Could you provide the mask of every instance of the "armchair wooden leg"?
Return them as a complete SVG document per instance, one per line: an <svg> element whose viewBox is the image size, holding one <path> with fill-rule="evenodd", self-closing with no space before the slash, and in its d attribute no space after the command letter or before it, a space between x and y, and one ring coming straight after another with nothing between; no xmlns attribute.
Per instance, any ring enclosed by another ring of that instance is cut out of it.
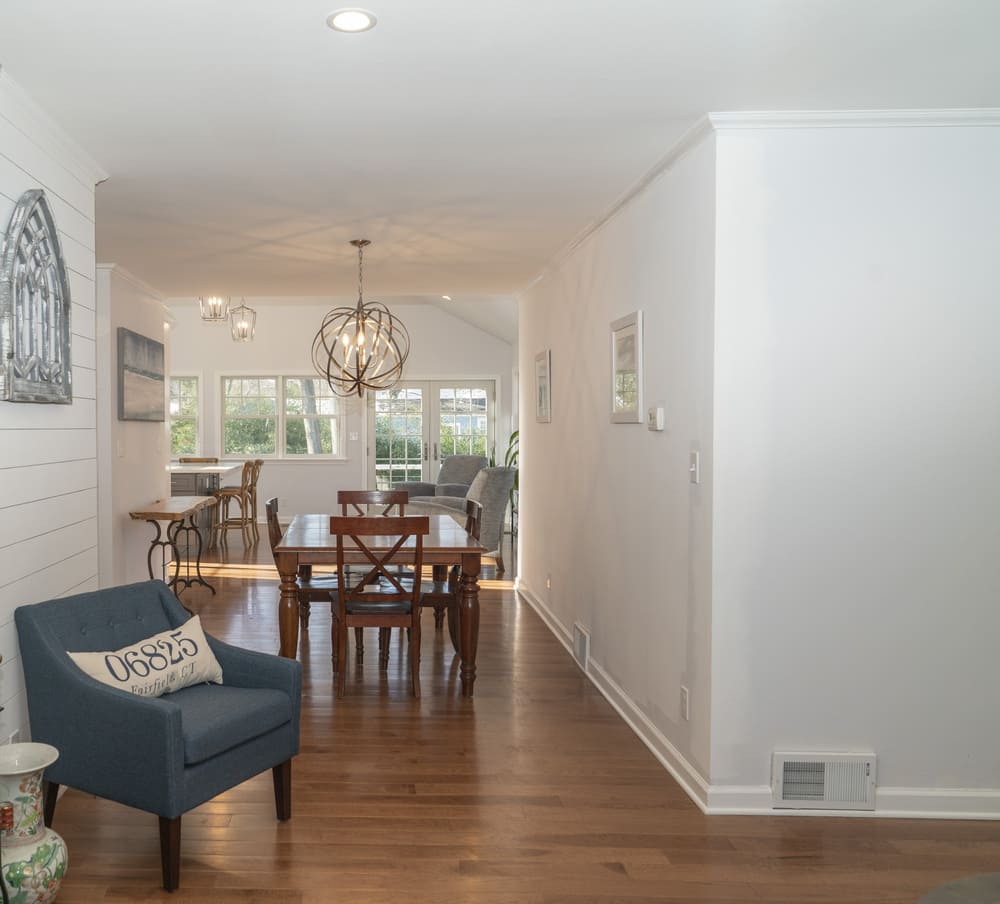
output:
<svg viewBox="0 0 1000 904"><path fill-rule="evenodd" d="M46 781L43 784L44 802L44 823L46 827L51 827L53 821L60 785L57 783Z"/></svg>
<svg viewBox="0 0 1000 904"><path fill-rule="evenodd" d="M283 821L291 818L291 761L290 759L272 768L272 772L277 820Z"/></svg>
<svg viewBox="0 0 1000 904"><path fill-rule="evenodd" d="M356 658L357 663L361 664L363 662L364 652L363 628L359 627L355 627L355 634Z"/></svg>
<svg viewBox="0 0 1000 904"><path fill-rule="evenodd" d="M179 886L180 858L181 826L181 816L171 819L160 816L159 821L162 875L164 889L170 892L175 891Z"/></svg>

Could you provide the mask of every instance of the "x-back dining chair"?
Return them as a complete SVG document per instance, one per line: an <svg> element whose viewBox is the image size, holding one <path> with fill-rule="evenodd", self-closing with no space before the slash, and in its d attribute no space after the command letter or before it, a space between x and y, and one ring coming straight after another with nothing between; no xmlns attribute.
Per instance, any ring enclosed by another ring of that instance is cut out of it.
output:
<svg viewBox="0 0 1000 904"><path fill-rule="evenodd" d="M409 500L409 493L404 490L339 490L337 496L337 501L341 508L341 515L356 515L363 516L373 514L370 507L381 507L381 511L373 513L385 516L392 514L405 515L405 507ZM399 511L393 512L394 507Z"/></svg>
<svg viewBox="0 0 1000 904"><path fill-rule="evenodd" d="M392 558L413 539L412 552L407 558L417 574L421 571L423 559L423 539L429 532L429 518L425 516L382 517L330 516L330 531L336 538L338 620L340 625L337 697L343 697L346 689L346 629L350 627L375 627L388 630L396 626L409 628L409 650L411 681L413 696L419 698L420 620L420 582L403 580L394 570ZM363 572L346 573L345 550L349 539L351 547L359 550L366 560ZM371 537L389 537L395 541L388 549L374 548Z"/></svg>
<svg viewBox="0 0 1000 904"><path fill-rule="evenodd" d="M341 515L369 516L373 515L388 516L394 514L401 516L405 515L405 507L409 500L409 493L405 490L340 490L337 494L337 502L341 509ZM355 653L358 664L363 662L364 650L363 627L355 627ZM389 631L380 631L379 638L380 664L387 665ZM373 508L382 510L373 512Z"/></svg>
<svg viewBox="0 0 1000 904"><path fill-rule="evenodd" d="M310 605L313 601L329 603L331 610L331 639L333 671L337 672L339 665L338 629L336 599L337 579L335 574L314 574L311 565L300 565L296 580L298 587L298 611L303 630L308 628L310 613ZM273 497L265 501L265 509L270 547L273 555L276 547L284 534L278 517L278 499Z"/></svg>

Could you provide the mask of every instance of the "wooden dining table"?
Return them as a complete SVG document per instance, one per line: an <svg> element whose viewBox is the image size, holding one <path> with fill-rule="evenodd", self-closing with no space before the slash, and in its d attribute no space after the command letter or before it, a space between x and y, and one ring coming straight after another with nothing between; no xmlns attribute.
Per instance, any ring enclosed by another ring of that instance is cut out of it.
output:
<svg viewBox="0 0 1000 904"><path fill-rule="evenodd" d="M429 516L429 533L423 537L423 563L439 569L458 564L460 571L458 594L458 625L449 620L452 638L460 657L461 696L472 697L475 680L479 621L479 575L482 555L488 552L479 540L469 536L457 512L455 517L445 514ZM330 514L301 514L295 515L274 551L274 557L281 580L279 602L279 653L292 659L297 656L299 628L297 574L300 566L336 565L336 536L330 534ZM375 553L388 551L396 544L398 537L366 537L366 541ZM404 565L412 562L414 537L396 552L391 561ZM371 564L362 552L347 545L344 561L348 564Z"/></svg>

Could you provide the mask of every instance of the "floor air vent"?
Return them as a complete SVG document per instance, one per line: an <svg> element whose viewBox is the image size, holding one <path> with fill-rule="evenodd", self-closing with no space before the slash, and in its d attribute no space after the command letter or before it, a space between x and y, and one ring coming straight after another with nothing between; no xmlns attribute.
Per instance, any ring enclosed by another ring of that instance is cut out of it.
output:
<svg viewBox="0 0 1000 904"><path fill-rule="evenodd" d="M573 654L578 663L584 671L587 671L589 659L590 641L590 635L588 631L582 627L579 623L575 623L573 627Z"/></svg>
<svg viewBox="0 0 1000 904"><path fill-rule="evenodd" d="M775 753L773 757L772 780L773 808L875 810L876 761L875 754Z"/></svg>

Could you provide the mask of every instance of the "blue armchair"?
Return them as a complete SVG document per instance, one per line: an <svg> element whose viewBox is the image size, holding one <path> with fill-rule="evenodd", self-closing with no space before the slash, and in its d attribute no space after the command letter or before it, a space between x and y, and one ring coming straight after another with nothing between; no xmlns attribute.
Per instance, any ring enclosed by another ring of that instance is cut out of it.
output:
<svg viewBox="0 0 1000 904"><path fill-rule="evenodd" d="M59 785L65 785L159 815L163 886L170 892L179 886L181 814L271 767L278 820L291 816L291 759L299 750L301 665L296 661L237 648L205 636L223 671L223 684L198 684L161 697L137 696L92 679L72 662L67 653L116 650L182 624L191 617L163 582L151 581L66 597L16 609L15 618L19 637L33 740L54 745L61 752L58 761L46 770L45 823L52 824Z"/></svg>

